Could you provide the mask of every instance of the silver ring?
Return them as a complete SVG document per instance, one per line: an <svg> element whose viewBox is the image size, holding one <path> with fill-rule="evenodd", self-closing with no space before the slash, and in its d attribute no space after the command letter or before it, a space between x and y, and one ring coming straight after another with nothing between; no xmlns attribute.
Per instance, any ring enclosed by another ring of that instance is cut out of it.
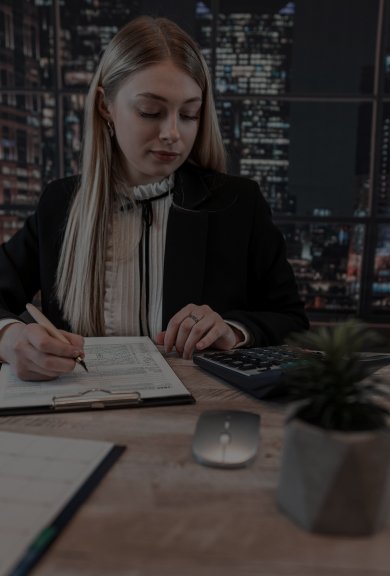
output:
<svg viewBox="0 0 390 576"><path fill-rule="evenodd" d="M194 314L190 313L188 316L188 318L192 319L193 320L195 324L199 322L200 318L199 320Z"/></svg>

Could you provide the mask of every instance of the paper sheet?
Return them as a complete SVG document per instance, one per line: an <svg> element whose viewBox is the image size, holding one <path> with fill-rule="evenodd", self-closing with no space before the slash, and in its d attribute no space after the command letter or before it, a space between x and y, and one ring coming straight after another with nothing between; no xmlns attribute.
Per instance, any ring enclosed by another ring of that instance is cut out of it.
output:
<svg viewBox="0 0 390 576"><path fill-rule="evenodd" d="M72 497L90 476L97 466L110 451L114 445L106 442L51 437L5 432L0 433L0 576L6 575L18 560L24 556L28 548L47 526L48 527Z"/></svg>
<svg viewBox="0 0 390 576"><path fill-rule="evenodd" d="M78 364L73 372L49 382L29 382L20 380L13 372L8 365L3 365L0 374L0 408L21 407L51 405L54 397L77 395L88 390L98 390L94 394L99 397L99 390L106 390L119 393L130 392L139 392L143 399L152 398L160 398L189 393L152 341L147 337L106 337L94 338L85 338L85 362L88 368L88 373Z"/></svg>

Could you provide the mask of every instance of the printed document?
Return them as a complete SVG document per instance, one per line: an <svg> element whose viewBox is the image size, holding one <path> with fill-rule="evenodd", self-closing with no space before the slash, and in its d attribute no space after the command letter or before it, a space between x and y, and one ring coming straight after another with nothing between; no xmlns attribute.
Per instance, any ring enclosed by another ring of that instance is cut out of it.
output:
<svg viewBox="0 0 390 576"><path fill-rule="evenodd" d="M146 337L85 337L85 362L89 371L87 372L77 364L74 371L55 380L44 382L21 381L8 365L4 364L0 372L0 410L9 408L38 407L51 406L54 400L87 394L91 397L99 398L103 395L137 394L146 402L150 399L166 399L168 404L170 397L192 397L150 338Z"/></svg>

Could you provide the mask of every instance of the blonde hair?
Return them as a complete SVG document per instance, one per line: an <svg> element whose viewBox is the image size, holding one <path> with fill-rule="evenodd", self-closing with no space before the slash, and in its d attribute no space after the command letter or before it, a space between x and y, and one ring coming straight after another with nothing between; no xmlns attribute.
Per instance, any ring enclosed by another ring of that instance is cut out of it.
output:
<svg viewBox="0 0 390 576"><path fill-rule="evenodd" d="M169 59L194 79L202 90L202 109L197 136L188 160L202 167L222 171L226 170L225 154L214 103L211 80L207 65L196 43L183 30L170 20L163 18L140 17L130 22L114 36L105 51L91 83L86 101L82 161L81 180L69 213L57 271L57 296L65 318L74 331L86 336L104 335L104 294L105 262L108 233L112 220L115 199L126 186L127 175L121 152L115 140L111 138L105 121L98 110L99 88L103 88L106 102L113 102L118 91L130 75L149 66Z"/></svg>

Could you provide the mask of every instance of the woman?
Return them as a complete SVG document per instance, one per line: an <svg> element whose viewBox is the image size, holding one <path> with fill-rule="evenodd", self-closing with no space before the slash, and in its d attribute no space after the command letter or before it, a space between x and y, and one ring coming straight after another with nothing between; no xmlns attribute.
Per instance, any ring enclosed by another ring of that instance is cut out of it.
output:
<svg viewBox="0 0 390 576"><path fill-rule="evenodd" d="M35 214L26 221L25 227L0 249L0 359L13 365L19 377L26 379L51 379L74 368L74 358L83 354L83 335L149 335L168 352L174 349L185 358L210 346L222 350L248 345L280 344L288 333L308 328L292 271L286 259L283 237L271 222L270 211L254 181L225 174L225 157L206 64L195 42L172 21L142 17L132 21L114 37L105 52L91 84L86 104L81 178L72 177L53 182L45 190ZM21 323L19 316L37 291L41 290L42 310L58 327L65 329L70 346L52 339L41 326Z"/></svg>

